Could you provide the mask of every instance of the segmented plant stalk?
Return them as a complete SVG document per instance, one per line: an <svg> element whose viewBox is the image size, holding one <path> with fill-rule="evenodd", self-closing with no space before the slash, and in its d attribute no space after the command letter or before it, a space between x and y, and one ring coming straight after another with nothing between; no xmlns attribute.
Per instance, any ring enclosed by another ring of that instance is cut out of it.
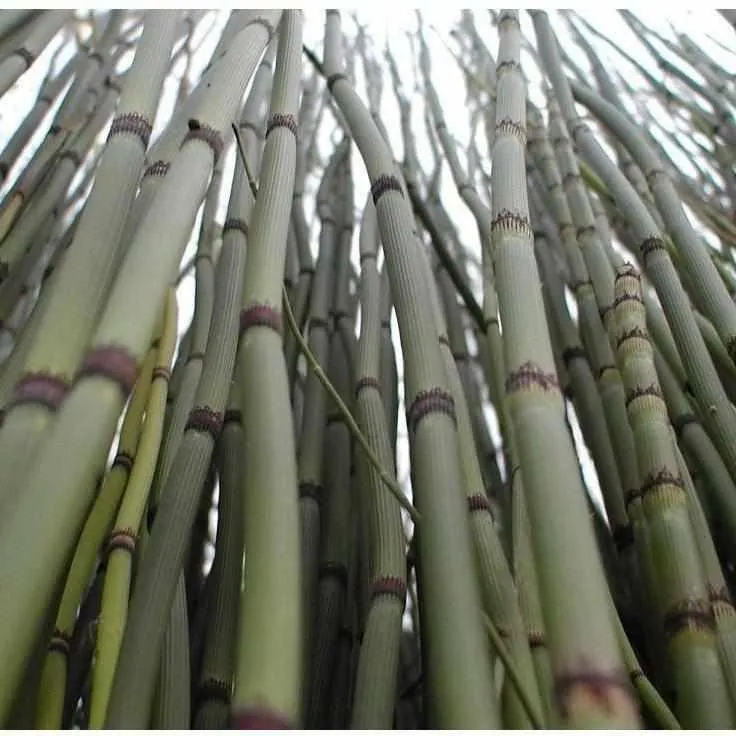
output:
<svg viewBox="0 0 736 736"><path fill-rule="evenodd" d="M288 227L295 172L299 72L301 67L302 18L301 11L284 11L258 193L249 229L248 265L243 286L236 378L239 386L247 460L241 482L243 497L243 536L246 552L241 593L234 694L230 725L240 728L285 727L300 723L303 637L297 473L288 380L283 347L281 305Z"/></svg>
<svg viewBox="0 0 736 736"><path fill-rule="evenodd" d="M30 578L19 567L0 569L0 579L9 596L0 603L0 621L17 628L18 636L1 648L7 665L3 672L0 720L4 718L3 703L23 662L44 607L45 595L52 589L66 554L81 526L88 503L90 482L111 440L116 420L138 374L138 363L147 348L165 292L175 273L198 207L203 198L216 154L222 150L222 133L227 130L255 66L268 41L270 23L280 17L276 12L264 13L243 29L231 46L229 55L211 84L170 173L138 229L116 279L79 373L79 378L63 404L38 451L38 460L19 489L21 500L3 522L0 543L25 554L24 570L34 570ZM48 485L55 485L57 504L53 508L44 502ZM182 216L171 222L167 215L176 209ZM136 292L136 304L130 305L131 288ZM128 312L134 306L133 318ZM57 469L63 464L63 475Z"/></svg>
<svg viewBox="0 0 736 736"><path fill-rule="evenodd" d="M361 292L361 328L357 357L355 384L356 419L384 468L393 468L394 461L381 386L381 279L377 267L378 245L378 230L375 206L369 197L364 208L360 234ZM350 724L352 728L389 728L393 721L398 673L401 624L405 601L397 596L373 595L368 604L359 655ZM374 591L379 581L396 581L397 586L406 586L406 567L400 510L394 500L388 497L376 472L361 456L355 460L362 466L359 475L363 480L359 488L359 519L366 519L368 542L370 586Z"/></svg>
<svg viewBox="0 0 736 736"><path fill-rule="evenodd" d="M701 558L688 510L688 498L677 463L677 457L670 433L665 404L661 394L645 324L645 314L638 274L631 265L617 269L616 288L616 323L618 335L618 358L627 390L627 407L634 435L640 464L642 502L657 574L655 597L672 667L676 701L675 710L683 727L727 727L733 720L732 708L717 647L716 631Z"/></svg>
<svg viewBox="0 0 736 736"><path fill-rule="evenodd" d="M342 70L339 46L339 13L329 11L325 29L325 68L329 87L351 131L368 170L386 259L405 358L407 416L414 473L414 492L423 520L419 539L422 597L427 617L423 628L433 643L425 663L432 705L431 723L439 727L494 727L499 716L489 695L492 689L490 662L481 621L479 595L473 569L472 552L461 495L446 490L459 487L460 472L453 402L446 379L427 293L421 289L418 260L425 257L412 230L411 214L386 144ZM404 586L379 587L373 591L405 598ZM451 547L443 546L441 539L453 538Z"/></svg>
<svg viewBox="0 0 736 736"><path fill-rule="evenodd" d="M39 442L66 394L105 299L114 273L112 269L125 220L137 186L170 50L173 43L177 16L169 11L152 11L147 15L144 33L108 136L108 144L100 161L93 188L59 275L54 284L44 316L25 363L25 370L15 387L6 420L0 432L0 458L13 455L12 472L2 478L8 490L21 480ZM67 324L74 324L74 329L64 329ZM2 462L3 472L8 464Z"/></svg>
<svg viewBox="0 0 736 736"><path fill-rule="evenodd" d="M587 511L571 438L564 424L563 407L542 303L528 211L524 157L526 137L525 92L519 64L519 24L517 12L504 10L499 19L499 54L495 137L492 151L493 255L499 299L499 313L503 322L507 396L523 475L535 557L539 573L539 588L551 654L559 722L574 727L603 725L636 726L639 718L630 695L608 609L606 584ZM587 693L606 691L606 707ZM575 581L574 590L566 587Z"/></svg>

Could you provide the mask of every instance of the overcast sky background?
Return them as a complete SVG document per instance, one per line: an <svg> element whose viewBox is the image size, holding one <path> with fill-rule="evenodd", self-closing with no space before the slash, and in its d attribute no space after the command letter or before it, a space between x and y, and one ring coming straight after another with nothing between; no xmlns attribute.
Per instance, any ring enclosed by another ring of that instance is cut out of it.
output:
<svg viewBox="0 0 736 736"><path fill-rule="evenodd" d="M446 47L458 48L449 32L460 18L460 12L447 3L427 5L422 12L432 55L433 82L441 101L448 127L463 151L468 142L469 122L464 78ZM729 48L735 48L733 31L716 11L686 9L670 2L665 6L651 4L635 13L647 26L674 40L670 24L680 32L684 31L722 66L736 72L736 57L718 46L718 42ZM397 61L405 88L411 90L414 84L412 59L407 34L417 30L414 10L394 4L371 7L369 3L362 6L356 17L367 29L379 57L387 41ZM60 67L73 49L72 39L58 36L33 66L3 98L0 107L0 150L4 147L20 121L31 108L52 56L59 45L67 44L67 49L56 61ZM580 12L592 25L606 34L610 40L644 64L656 78L662 79L662 73L616 11L598 6L594 10L584 5ZM445 204L454 219L464 245L480 258L476 223L457 194L448 171L444 171L442 194ZM208 60L229 11L216 9L200 22L195 37L195 45L210 26L213 31L201 45L190 71L190 78L195 81ZM397 108L390 79L386 73L382 102L382 116L390 135L395 155L400 159L403 153ZM631 85L642 86L642 80L630 65L614 54L608 45L593 37L588 37L609 71L621 73ZM305 42L321 56L324 11L317 8L305 11ZM418 153L426 171L431 171L432 160L422 119L423 109L421 99L415 95L411 100L416 124ZM191 275L183 280L179 290L180 332L184 331L191 319L194 299L194 279ZM169 78L165 85L154 129L154 139L163 128L171 112L178 84L177 79ZM552 20L563 47L581 68L588 70L586 58L570 40L565 23L553 12ZM487 9L476 9L476 24L490 52L496 56L498 39ZM539 74L530 55L525 52L521 61L529 82L529 94L535 103L544 108ZM354 146L355 210L362 208L368 191L368 180L362 162ZM398 476L408 491L408 450L403 408L399 415L401 437L398 458ZM6 194L13 180L44 135L53 115L52 111L0 191L0 198ZM600 493L594 469L584 449L582 455L585 478L594 498L600 507ZM228 192L234 164L234 150L231 146L224 168L223 183ZM320 135L320 150L325 158L330 155L330 127L323 124ZM522 31L532 43L535 35L528 14L521 12ZM351 37L355 30L350 10L343 12L343 31ZM361 66L358 62L356 85L361 96L366 100ZM198 229L196 225L184 261L194 253ZM222 196L217 220L223 223L227 204L227 196ZM402 365L397 325L393 320L400 373ZM317 187L319 171L308 181L308 189ZM498 428L489 410L489 422L495 435ZM358 268L356 226L354 245L354 260ZM476 296L481 300L480 284L473 284ZM580 431L575 425L576 442L581 448ZM690 168L688 162L680 156L682 167ZM99 140L103 141L108 133L105 129ZM315 221L313 243L317 244ZM305 70L311 71L305 58Z"/></svg>

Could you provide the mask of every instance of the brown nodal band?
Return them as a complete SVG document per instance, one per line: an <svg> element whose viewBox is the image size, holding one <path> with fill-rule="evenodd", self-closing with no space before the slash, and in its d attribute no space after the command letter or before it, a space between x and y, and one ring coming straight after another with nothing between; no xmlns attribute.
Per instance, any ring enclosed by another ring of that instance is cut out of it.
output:
<svg viewBox="0 0 736 736"><path fill-rule="evenodd" d="M71 638L69 634L57 628L55 628L49 642L48 649L49 652L57 652L68 658L70 652Z"/></svg>
<svg viewBox="0 0 736 736"><path fill-rule="evenodd" d="M321 504L323 496L323 489L321 485L309 481L299 482L298 493L300 499L310 499L319 505Z"/></svg>
<svg viewBox="0 0 736 736"><path fill-rule="evenodd" d="M614 299L612 307L615 309L628 302L633 302L638 303L643 305L644 303L642 297L637 293L632 292L628 292L619 295Z"/></svg>
<svg viewBox="0 0 736 736"><path fill-rule="evenodd" d="M469 512L484 511L491 513L491 505L487 496L481 493L477 493L467 497L467 503Z"/></svg>
<svg viewBox="0 0 736 736"><path fill-rule="evenodd" d="M574 345L563 349L561 356L564 364L567 366L574 360L579 359L586 359L586 351L579 345Z"/></svg>
<svg viewBox="0 0 736 736"><path fill-rule="evenodd" d="M716 586L708 583L706 586L711 604L716 603L732 605L732 601L730 593L727 587L721 586Z"/></svg>
<svg viewBox="0 0 736 736"><path fill-rule="evenodd" d="M230 729L237 730L292 730L294 726L287 717L278 714L263 708L252 707L254 708L239 709L232 712L230 720Z"/></svg>
<svg viewBox="0 0 736 736"><path fill-rule="evenodd" d="M407 412L407 424L411 432L416 432L418 426L421 420L434 413L441 413L449 416L456 423L455 404L452 395L440 387L435 387L428 390L418 392L411 404Z"/></svg>
<svg viewBox="0 0 736 736"><path fill-rule="evenodd" d="M231 423L238 424L242 424L242 413L240 409L231 409L226 410L224 414L223 421L223 426Z"/></svg>
<svg viewBox="0 0 736 736"><path fill-rule="evenodd" d="M684 493L684 484L679 474L674 474L666 468L662 468L657 473L648 473L641 485L641 495L643 499L648 493L657 491L663 486L671 486L676 488Z"/></svg>
<svg viewBox="0 0 736 736"><path fill-rule="evenodd" d="M231 685L225 681L214 678L207 678L198 685L196 692L195 703L198 708L204 702L211 701L220 702L229 706L231 701Z"/></svg>
<svg viewBox="0 0 736 736"><path fill-rule="evenodd" d="M634 265L630 263L624 263L617 267L615 276L615 280L623 278L634 278L640 281L640 277L638 272Z"/></svg>
<svg viewBox="0 0 736 736"><path fill-rule="evenodd" d="M523 235L533 239L533 231L528 217L506 209L502 209L491 221L491 231L511 232Z"/></svg>
<svg viewBox="0 0 736 736"><path fill-rule="evenodd" d="M327 77L327 86L329 91L333 94L333 88L336 83L340 81L348 81L347 76L343 73L336 73Z"/></svg>
<svg viewBox="0 0 736 736"><path fill-rule="evenodd" d="M188 364L191 362L196 360L203 361L205 357L205 353L202 351L193 351L188 354L185 363Z"/></svg>
<svg viewBox="0 0 736 736"><path fill-rule="evenodd" d="M616 342L617 349L621 347L623 343L630 339L639 339L647 341L649 340L647 332L639 326L635 326L622 332L618 335Z"/></svg>
<svg viewBox="0 0 736 736"><path fill-rule="evenodd" d="M298 125L295 115L288 113L274 113L268 121L265 134L266 139L272 131L278 128L287 128L296 138L298 130Z"/></svg>
<svg viewBox="0 0 736 736"><path fill-rule="evenodd" d="M168 383L171 377L171 372L167 367L163 366L157 366L152 373L152 381L159 379L161 379Z"/></svg>
<svg viewBox="0 0 736 736"><path fill-rule="evenodd" d="M136 533L131 529L125 529L113 530L108 537L105 545L104 558L107 559L114 550L120 549L128 551L131 555L134 554L136 547Z"/></svg>
<svg viewBox="0 0 736 736"><path fill-rule="evenodd" d="M144 178L150 176L158 176L162 177L166 176L170 166L168 162L162 160L158 160L153 163L147 167L144 173Z"/></svg>
<svg viewBox="0 0 736 736"><path fill-rule="evenodd" d="M530 631L527 636L528 642L531 649L547 646L546 640L546 636L542 632L536 631Z"/></svg>
<svg viewBox="0 0 736 736"><path fill-rule="evenodd" d="M587 697L596 701L605 709L611 711L613 707L614 698L622 694L631 696L631 683L627 672L604 672L597 670L582 668L575 671L570 671L557 675L554 680L554 693L561 713L565 718L569 713L569 704L577 692L584 693Z"/></svg>
<svg viewBox="0 0 736 736"><path fill-rule="evenodd" d="M403 198L403 192L400 181L396 176L388 174L383 174L376 178L372 184L370 190L373 199L374 205L377 205L381 197L389 191L397 192Z"/></svg>
<svg viewBox="0 0 736 736"><path fill-rule="evenodd" d="M390 596L396 598L404 604L407 590L406 582L401 578L393 576L386 576L377 579L372 583L370 597L372 601L381 596Z"/></svg>
<svg viewBox="0 0 736 736"><path fill-rule="evenodd" d="M131 471L134 461L133 457L128 453L122 450L119 450L116 455L110 468L120 467L128 473Z"/></svg>
<svg viewBox="0 0 736 736"><path fill-rule="evenodd" d="M223 425L223 413L215 410L207 406L196 406L190 413L184 431L192 430L197 432L209 434L215 442L218 439Z"/></svg>
<svg viewBox="0 0 736 736"><path fill-rule="evenodd" d="M119 114L113 119L108 136L108 142L115 136L125 134L131 134L137 136L143 145L144 149L147 149L152 132L152 126L148 119L143 115L135 112Z"/></svg>
<svg viewBox="0 0 736 736"><path fill-rule="evenodd" d="M537 386L546 392L555 390L559 391L559 382L554 372L546 373L539 366L531 361L527 361L516 370L510 372L506 380L506 391L510 394L533 386Z"/></svg>
<svg viewBox="0 0 736 736"><path fill-rule="evenodd" d="M77 380L94 377L103 377L117 383L126 399L132 391L136 381L138 372L138 362L125 347L113 345L104 345L92 349L83 360L81 367L77 376Z"/></svg>
<svg viewBox="0 0 736 736"><path fill-rule="evenodd" d="M248 224L243 218L228 218L223 225L223 236L230 230L239 230L247 239L249 236L249 231Z"/></svg>
<svg viewBox="0 0 736 736"><path fill-rule="evenodd" d="M666 253L666 247L662 238L655 236L647 238L640 244L640 253L643 261L646 262L649 256L653 254L654 252L664 250Z"/></svg>
<svg viewBox="0 0 736 736"><path fill-rule="evenodd" d="M691 424L698 424L698 418L693 414L688 412L679 415L671 420L672 425L676 435L679 438L685 428L686 427Z"/></svg>
<svg viewBox="0 0 736 736"><path fill-rule="evenodd" d="M27 70L35 62L36 55L26 48L24 47L20 47L15 49L10 56L17 56L21 58L24 62Z"/></svg>
<svg viewBox="0 0 736 736"><path fill-rule="evenodd" d="M240 314L240 323L239 332L241 338L248 329L255 327L268 327L280 335L282 334L282 319L280 311L268 305L262 304L255 304L243 309Z"/></svg>
<svg viewBox="0 0 736 736"><path fill-rule="evenodd" d="M659 399L663 401L663 397L659 388L656 384L651 384L648 386L637 386L627 392L626 399L626 406L627 408L638 399L646 397L651 397Z"/></svg>
<svg viewBox="0 0 736 736"><path fill-rule="evenodd" d="M505 60L498 63L496 69L497 76L505 72L515 71L521 71L521 67L518 61L512 60Z"/></svg>
<svg viewBox="0 0 736 736"><path fill-rule="evenodd" d="M715 631L715 620L710 601L694 598L689 598L681 601L669 608L663 615L663 626L666 636L671 638L686 631Z"/></svg>
<svg viewBox="0 0 736 736"><path fill-rule="evenodd" d="M319 328L327 330L329 326L328 320L320 317L313 316L309 318L309 332L311 333L312 329Z"/></svg>
<svg viewBox="0 0 736 736"><path fill-rule="evenodd" d="M375 389L380 392L381 388L381 385L379 380L371 376L363 376L356 382L355 391L356 397L364 388L371 387Z"/></svg>
<svg viewBox="0 0 736 736"><path fill-rule="evenodd" d="M331 577L337 580L345 590L348 586L348 572L346 566L340 563L334 562L326 562L319 565L318 570L318 579L320 579Z"/></svg>
<svg viewBox="0 0 736 736"><path fill-rule="evenodd" d="M527 132L524 124L509 118L504 118L496 124L495 129L496 135L508 135L516 137L522 141L526 141Z"/></svg>
<svg viewBox="0 0 736 736"><path fill-rule="evenodd" d="M188 120L188 131L182 142L181 147L184 147L189 141L194 140L202 141L208 145L212 151L214 158L214 164L218 161L224 147L224 142L221 133L210 126L206 125L195 119Z"/></svg>
<svg viewBox="0 0 736 736"><path fill-rule="evenodd" d="M62 378L45 372L27 373L17 382L7 409L24 404L36 404L44 406L51 411L55 411L62 403L69 389L69 383Z"/></svg>
<svg viewBox="0 0 736 736"><path fill-rule="evenodd" d="M623 552L634 543L634 531L631 523L625 523L625 524L613 526L612 537L614 544L619 552Z"/></svg>

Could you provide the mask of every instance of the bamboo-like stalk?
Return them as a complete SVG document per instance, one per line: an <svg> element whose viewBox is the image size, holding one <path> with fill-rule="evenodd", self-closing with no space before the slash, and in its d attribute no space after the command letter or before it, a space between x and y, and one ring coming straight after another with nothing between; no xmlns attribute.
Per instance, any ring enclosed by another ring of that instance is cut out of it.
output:
<svg viewBox="0 0 736 736"><path fill-rule="evenodd" d="M9 489L22 478L35 449L67 392L112 281L123 227L138 182L170 50L173 43L177 17L175 13L160 11L147 15L143 36L117 110L93 188L48 305L43 322L25 361L25 371L16 385L4 425L0 431L0 458L14 456L12 471L2 462L4 488ZM63 329L68 319L75 326L73 330Z"/></svg>
<svg viewBox="0 0 736 736"><path fill-rule="evenodd" d="M383 466L391 468L394 463L380 382L381 334L381 282L377 267L378 235L376 212L372 199L368 199L364 208L360 234L361 292L361 328L356 367L356 411L359 424L373 446ZM355 691L350 723L353 728L388 728L392 723L398 673L399 648L404 601L394 596L373 596L368 604L356 678ZM359 495L359 513L361 519L367 519L370 581L395 580L406 586L401 514L395 504L383 494L375 470L361 459L360 476L364 478Z"/></svg>
<svg viewBox="0 0 736 736"><path fill-rule="evenodd" d="M243 577L247 584L241 588L233 703L230 724L236 727L282 727L300 722L303 632L299 570L300 564L296 457L289 400L290 395L281 332L281 299L288 227L288 208L291 201L295 173L298 87L303 20L300 11L286 11L283 16L258 195L249 230L248 268L244 279L236 377L239 386L245 447L248 453L242 480L245 558Z"/></svg>
<svg viewBox="0 0 736 736"><path fill-rule="evenodd" d="M213 79L186 140L156 198L137 231L116 280L79 373L80 378L59 411L39 453L39 461L31 470L21 488L21 501L3 521L0 544L12 544L11 549L28 551L25 564L34 570L32 587L26 583L30 579L13 569L0 570L3 587L10 592L0 605L0 620L17 627L19 634L2 649L7 652L0 706L0 721L4 718L4 705L25 657L44 606L44 592L51 589L79 527L89 498L87 489L114 432L116 419L138 371L138 363L149 342L165 291L174 275L197 209L203 197L215 157L222 147L222 131L226 131L252 72L269 38L267 26L279 15L271 12L256 16L259 22L250 22L237 37L219 74ZM64 514L44 503L45 489L53 483ZM137 292L135 319L127 317L131 285ZM187 214L173 223L165 217L174 209ZM70 464L68 450L84 437L89 439L82 441ZM58 474L59 459L64 462L64 475ZM35 573L36 565L43 566L43 575ZM186 179L186 191L178 185Z"/></svg>
<svg viewBox="0 0 736 736"><path fill-rule="evenodd" d="M538 285L539 277L533 255L525 183L524 146L526 136L524 87L519 70L519 24L517 12L504 11L499 20L500 43L497 72L498 77L495 138L493 146L493 255L499 295L499 312L504 325L504 342L509 408L517 441L533 536L532 541L539 572L540 593L549 641L559 715L563 724L573 726L615 724L634 727L639 719L622 675L620 653L607 611L606 588L577 470L571 440L562 421L562 404ZM605 710L585 695L592 684L593 672L597 688L605 688L607 704ZM575 593L566 590L565 581L577 581ZM550 483L555 487L554 500L548 489ZM562 504L564 515L554 512Z"/></svg>
<svg viewBox="0 0 736 736"><path fill-rule="evenodd" d="M126 489L104 552L106 566L100 606L101 610L92 679L89 719L90 727L99 728L103 725L109 699L109 695L127 615L136 540L143 517L162 436L168 385L169 366L175 345L176 302L170 292L165 318L167 321L152 382L149 400L146 410L146 421L140 436L137 455L130 472Z"/></svg>
<svg viewBox="0 0 736 736"><path fill-rule="evenodd" d="M618 268L616 283L616 321L618 336L618 357L628 394L627 408L637 441L637 453L640 463L642 503L649 530L654 562L657 571L655 597L671 661L676 698L676 712L683 727L727 727L733 720L732 706L716 644L716 633L700 554L688 510L688 498L678 466L676 453L671 438L664 401L661 395L646 329L638 274L631 265Z"/></svg>
<svg viewBox="0 0 736 736"><path fill-rule="evenodd" d="M56 10L39 13L31 22L24 40L15 50L0 63L0 95L4 94L21 75L30 68L38 56L57 33L68 19L71 11L65 10Z"/></svg>
<svg viewBox="0 0 736 736"><path fill-rule="evenodd" d="M411 265L424 257L412 232L411 215L400 182L395 175L390 151L343 73L339 48L339 14L331 10L327 15L325 30L325 68L330 88L364 158L371 182L406 361L407 406L415 473L415 491L423 520L419 544L423 594L428 618L425 624L433 643L427 664L433 707L433 723L441 727L491 727L499 721L496 709L488 696L491 691L491 673L479 611L479 595L473 575L471 546L460 497L442 489L457 488L460 477L452 397L447 385L428 298L418 287L421 269ZM439 539L452 536L455 544L438 554ZM403 598L406 592L393 585L389 591Z"/></svg>

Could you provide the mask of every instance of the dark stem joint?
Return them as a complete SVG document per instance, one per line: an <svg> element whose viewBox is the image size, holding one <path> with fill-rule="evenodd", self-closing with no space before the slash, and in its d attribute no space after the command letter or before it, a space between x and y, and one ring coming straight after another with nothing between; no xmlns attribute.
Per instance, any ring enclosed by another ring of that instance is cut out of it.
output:
<svg viewBox="0 0 736 736"><path fill-rule="evenodd" d="M202 703L210 701L220 702L229 707L231 700L231 685L225 681L213 678L207 678L198 686L196 694L196 706L199 707Z"/></svg>
<svg viewBox="0 0 736 736"><path fill-rule="evenodd" d="M550 391L559 390L559 383L554 373L545 373L540 367L531 361L527 361L516 370L510 372L506 381L506 390L509 394L520 390L529 388L533 386L537 386L546 392Z"/></svg>
<svg viewBox="0 0 736 736"><path fill-rule="evenodd" d="M333 88L336 83L340 81L346 81L348 80L347 76L343 73L336 73L327 77L327 86L330 93L333 93Z"/></svg>
<svg viewBox="0 0 736 736"><path fill-rule="evenodd" d="M57 652L68 658L70 650L71 639L69 634L57 628L55 628L49 642L48 649L49 652Z"/></svg>
<svg viewBox="0 0 736 736"><path fill-rule="evenodd" d="M631 697L631 685L628 674L616 672L607 672L584 667L577 670L562 673L555 678L554 685L555 699L564 718L568 715L570 702L575 699L576 694L585 695L585 699L597 702L602 708L609 712L614 712L614 698L622 693Z"/></svg>
<svg viewBox="0 0 736 736"><path fill-rule="evenodd" d="M688 631L708 631L713 632L715 628L715 620L710 602L702 599L692 598L682 600L671 607L663 616L663 625L665 633L671 639L679 634Z"/></svg>
<svg viewBox="0 0 736 736"><path fill-rule="evenodd" d="M385 174L376 178L371 187L371 194L375 205L377 205L382 195L389 191L394 191L399 193L399 195L403 197L403 193L400 181L396 176L389 174Z"/></svg>
<svg viewBox="0 0 736 736"><path fill-rule="evenodd" d="M206 433L210 435L215 442L218 438L223 427L223 413L206 406L202 406L193 408L189 415L184 432L191 430L202 433Z"/></svg>
<svg viewBox="0 0 736 736"><path fill-rule="evenodd" d="M132 112L118 115L113 119L108 136L108 141L115 136L125 134L131 134L137 136L143 145L144 149L147 149L152 131L152 126L145 116L139 113Z"/></svg>
<svg viewBox="0 0 736 736"><path fill-rule="evenodd" d="M406 596L407 588L405 581L401 578L393 576L387 576L375 579L371 587L371 601L376 600L378 597L387 596L395 597L404 605Z"/></svg>
<svg viewBox="0 0 736 736"><path fill-rule="evenodd" d="M240 336L241 340L246 331L254 327L267 327L271 329L281 336L282 332L282 320L280 311L266 304L254 304L242 310L240 316Z"/></svg>
<svg viewBox="0 0 736 736"><path fill-rule="evenodd" d="M296 118L293 114L281 113L274 113L270 118L267 125L265 135L266 139L274 129L281 127L286 127L296 138L298 130L298 126Z"/></svg>
<svg viewBox="0 0 736 736"><path fill-rule="evenodd" d="M318 569L318 579L321 580L324 578L332 577L336 579L345 590L347 590L348 584L348 572L346 566L340 563L334 562L325 562L320 565Z"/></svg>
<svg viewBox="0 0 736 736"><path fill-rule="evenodd" d="M6 409L25 404L37 404L45 407L50 411L56 411L62 403L69 389L67 381L62 378L48 373L42 372L38 373L28 373L21 378L14 389L12 397Z"/></svg>
<svg viewBox="0 0 736 736"><path fill-rule="evenodd" d="M106 378L119 386L126 401L132 391L137 379L138 371L138 363L131 353L124 347L115 345L104 345L92 349L85 358L77 376L77 381L87 378L98 377Z"/></svg>
<svg viewBox="0 0 736 736"><path fill-rule="evenodd" d="M13 52L10 56L17 56L21 58L24 62L26 66L26 70L31 67L35 60L36 56L30 51L24 47L20 47Z"/></svg>
<svg viewBox="0 0 736 736"><path fill-rule="evenodd" d="M248 223L244 219L238 218L228 218L223 225L223 236L230 230L239 230L244 236L247 239L249 235Z"/></svg>
<svg viewBox="0 0 736 736"><path fill-rule="evenodd" d="M564 364L568 366L573 360L580 359L586 360L586 354L584 349L579 345L573 345L563 350L561 356Z"/></svg>
<svg viewBox="0 0 736 736"><path fill-rule="evenodd" d="M362 376L356 383L355 391L356 397L364 388L371 387L380 392L381 390L381 385L379 380L373 377L369 376Z"/></svg>
<svg viewBox="0 0 736 736"><path fill-rule="evenodd" d="M321 505L322 501L323 491L321 485L308 481L300 482L298 490L300 499L312 499L317 505Z"/></svg>
<svg viewBox="0 0 736 736"><path fill-rule="evenodd" d="M144 173L144 178L150 176L156 176L165 177L169 169L170 163L160 160L159 160L148 166Z"/></svg>
<svg viewBox="0 0 736 736"><path fill-rule="evenodd" d="M110 533L107 539L104 552L104 557L106 561L112 552L117 549L122 549L128 551L131 555L134 554L136 547L136 535L134 531L129 529L114 530Z"/></svg>
<svg viewBox="0 0 736 736"><path fill-rule="evenodd" d="M454 400L451 394L439 387L435 387L428 390L419 392L415 397L407 413L407 424L411 432L416 432L418 426L421 420L432 413L442 413L450 416L454 423L456 420Z"/></svg>
<svg viewBox="0 0 736 736"><path fill-rule="evenodd" d="M214 163L216 164L222 152L224 146L224 142L221 133L213 128L203 124L199 121L191 118L188 122L189 129L182 142L181 147L184 147L189 141L194 140L202 141L210 147L214 157Z"/></svg>
<svg viewBox="0 0 736 736"><path fill-rule="evenodd" d="M240 409L231 409L226 410L224 414L223 421L223 426L231 423L238 424L238 425L242 424L242 413Z"/></svg>
<svg viewBox="0 0 736 736"><path fill-rule="evenodd" d="M130 454L121 450L116 455L110 468L121 467L126 473L130 473L133 466L134 460Z"/></svg>

